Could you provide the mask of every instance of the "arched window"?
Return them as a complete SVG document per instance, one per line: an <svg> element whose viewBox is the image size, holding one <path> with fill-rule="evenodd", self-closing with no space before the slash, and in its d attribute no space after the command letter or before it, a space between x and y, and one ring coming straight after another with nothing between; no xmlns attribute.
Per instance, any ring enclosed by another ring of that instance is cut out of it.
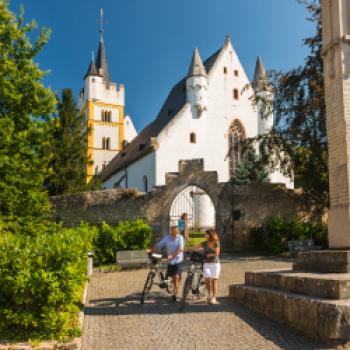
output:
<svg viewBox="0 0 350 350"><path fill-rule="evenodd" d="M144 192L148 192L148 179L146 175L144 175L143 178L143 184Z"/></svg>
<svg viewBox="0 0 350 350"><path fill-rule="evenodd" d="M229 161L229 166L230 176L233 176L236 170L237 166L242 160L243 146L243 142L245 138L245 131L243 126L240 121L236 119L232 123L229 130L229 151L228 155Z"/></svg>
<svg viewBox="0 0 350 350"><path fill-rule="evenodd" d="M190 132L190 143L194 143L195 145L196 141L196 133L192 132L191 134Z"/></svg>
<svg viewBox="0 0 350 350"><path fill-rule="evenodd" d="M233 92L233 98L236 100L240 99L239 98L239 93L238 89L234 89Z"/></svg>

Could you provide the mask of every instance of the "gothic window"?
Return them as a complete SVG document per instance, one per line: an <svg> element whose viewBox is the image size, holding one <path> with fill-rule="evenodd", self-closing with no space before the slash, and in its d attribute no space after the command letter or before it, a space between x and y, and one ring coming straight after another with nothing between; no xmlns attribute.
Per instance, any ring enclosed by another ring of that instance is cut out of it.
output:
<svg viewBox="0 0 350 350"><path fill-rule="evenodd" d="M239 98L239 93L238 89L234 89L233 92L233 98L236 100L240 99Z"/></svg>
<svg viewBox="0 0 350 350"><path fill-rule="evenodd" d="M243 142L245 138L245 131L243 125L238 120L234 120L229 130L229 152L228 156L229 160L229 166L230 176L233 176L236 170L237 166L242 160L243 146Z"/></svg>
<svg viewBox="0 0 350 350"><path fill-rule="evenodd" d="M143 177L143 184L144 192L148 192L148 179L146 175L144 176Z"/></svg>
<svg viewBox="0 0 350 350"><path fill-rule="evenodd" d="M196 141L196 134L192 132L191 134L190 132L190 143L194 143L195 145Z"/></svg>
<svg viewBox="0 0 350 350"><path fill-rule="evenodd" d="M238 77L239 73L238 70L234 70L234 76Z"/></svg>
<svg viewBox="0 0 350 350"><path fill-rule="evenodd" d="M224 67L223 70L224 74L227 74L227 67Z"/></svg>

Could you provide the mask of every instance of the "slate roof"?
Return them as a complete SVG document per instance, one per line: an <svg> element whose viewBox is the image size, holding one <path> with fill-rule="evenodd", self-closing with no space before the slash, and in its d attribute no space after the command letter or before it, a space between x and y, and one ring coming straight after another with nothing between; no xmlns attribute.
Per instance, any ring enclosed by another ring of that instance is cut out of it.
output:
<svg viewBox="0 0 350 350"><path fill-rule="evenodd" d="M147 126L127 145L115 156L100 175L102 181L106 180L114 174L125 168L132 163L155 150L156 145L153 141L160 133L186 104L186 78L184 78L173 87L155 120ZM209 74L222 49L220 49L207 59L204 63L205 70Z"/></svg>

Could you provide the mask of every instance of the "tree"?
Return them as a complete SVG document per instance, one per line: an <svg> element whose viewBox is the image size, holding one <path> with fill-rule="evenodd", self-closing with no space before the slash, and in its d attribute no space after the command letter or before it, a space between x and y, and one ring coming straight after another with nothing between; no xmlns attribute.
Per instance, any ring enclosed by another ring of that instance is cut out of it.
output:
<svg viewBox="0 0 350 350"><path fill-rule="evenodd" d="M268 173L265 166L262 161L257 155L254 148L250 147L244 152L242 162L238 165L232 178L232 182L235 187L240 187L251 183L262 182L269 182Z"/></svg>
<svg viewBox="0 0 350 350"><path fill-rule="evenodd" d="M55 97L51 90L44 87L41 81L44 75L34 60L47 42L50 32L43 28L35 42L31 43L29 36L36 26L34 21L29 24L23 24L23 10L18 18L8 10L8 1L0 0L0 142L0 218L4 226L13 231L24 229L34 234L37 226L47 220L50 214L50 208L47 195L43 190L43 184L47 175L48 163L48 155L44 153L44 148L48 141L48 126L46 121L54 110Z"/></svg>
<svg viewBox="0 0 350 350"><path fill-rule="evenodd" d="M264 157L268 159L272 165L276 165L276 160L270 155L279 155L278 161L284 170L293 170L295 175L295 183L296 187L302 188L307 200L312 201L320 212L328 205L328 163L327 142L325 122L326 118L323 73L322 46L322 29L320 4L318 0L296 0L306 6L310 14L309 20L315 23L316 27L315 35L305 39L304 43L310 50L304 65L285 73L275 72L270 75L274 91L273 107L275 119L275 125L271 133L259 139L264 145L265 152Z"/></svg>
<svg viewBox="0 0 350 350"><path fill-rule="evenodd" d="M84 115L80 113L76 107L71 89L64 89L60 100L58 104L58 117L53 120L53 130L52 143L50 151L52 155L51 166L51 174L46 183L50 195L58 195L83 191L87 189L86 178L86 167L88 162L87 153L87 138L88 132Z"/></svg>

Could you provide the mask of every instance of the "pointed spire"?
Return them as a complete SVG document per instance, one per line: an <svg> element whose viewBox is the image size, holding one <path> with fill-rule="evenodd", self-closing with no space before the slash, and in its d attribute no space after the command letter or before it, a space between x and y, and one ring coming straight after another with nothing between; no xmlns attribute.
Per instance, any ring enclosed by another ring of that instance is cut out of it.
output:
<svg viewBox="0 0 350 350"><path fill-rule="evenodd" d="M254 90L263 91L267 90L269 85L267 73L260 56L259 55L256 62L256 66L252 83Z"/></svg>
<svg viewBox="0 0 350 350"><path fill-rule="evenodd" d="M231 41L231 37L229 33L227 33L226 36L226 38L223 46L224 48L230 45L232 45Z"/></svg>
<svg viewBox="0 0 350 350"><path fill-rule="evenodd" d="M195 48L192 58L192 59L188 72L187 77L200 76L205 76L206 78L207 74L199 53L198 48Z"/></svg>
<svg viewBox="0 0 350 350"><path fill-rule="evenodd" d="M94 56L94 52L92 52L92 57L91 62L87 71L84 77L84 79L88 76L97 76L98 74L97 68L96 68Z"/></svg>
<svg viewBox="0 0 350 350"><path fill-rule="evenodd" d="M107 61L105 52L105 48L104 44L103 35L104 30L103 29L103 11L101 8L100 17L100 40L99 44L97 57L96 62L96 66L98 73L102 77L105 82L109 83L109 74Z"/></svg>

